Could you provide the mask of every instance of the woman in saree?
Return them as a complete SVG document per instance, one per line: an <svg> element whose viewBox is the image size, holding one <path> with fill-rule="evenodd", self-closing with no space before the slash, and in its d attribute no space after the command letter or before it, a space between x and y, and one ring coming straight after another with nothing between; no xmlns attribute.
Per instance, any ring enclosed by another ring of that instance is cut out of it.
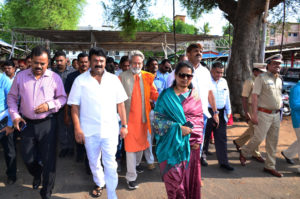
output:
<svg viewBox="0 0 300 199"><path fill-rule="evenodd" d="M197 91L193 88L191 83L193 76L194 69L190 62L183 62L179 62L175 70L175 78L173 86L163 91L160 95L158 99L154 110L155 112L154 120L152 125L156 140L156 153L158 160L162 178L163 182L164 181L167 193L169 199L186 199L201 199L201 178L200 155L200 145L202 142L203 120L202 104Z"/></svg>

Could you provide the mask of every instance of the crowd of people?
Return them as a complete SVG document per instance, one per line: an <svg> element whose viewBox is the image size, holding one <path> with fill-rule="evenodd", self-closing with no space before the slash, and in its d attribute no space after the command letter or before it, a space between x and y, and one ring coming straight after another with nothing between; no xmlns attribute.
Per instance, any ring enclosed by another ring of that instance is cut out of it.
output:
<svg viewBox="0 0 300 199"><path fill-rule="evenodd" d="M56 162L56 147L58 139L60 149L58 157L63 158L76 155L76 161L85 163L87 172L92 174L95 185L90 193L94 197L100 197L105 186L108 199L117 198L116 190L118 183L118 174L122 169L121 161L126 160L126 179L129 190L138 189L137 176L144 171L141 162L144 154L148 170L154 170L156 155L162 179L165 184L168 198L201 198L201 166L208 166L207 159L211 153L208 149L212 132L215 140L216 155L220 168L230 172L234 171L227 158L227 135L226 131L228 119L232 115L229 89L224 74L224 65L220 62L214 62L209 70L202 61L202 44L194 43L187 47L186 54L179 57L179 61L173 68L170 60L164 59L159 63L158 59L150 57L146 60L142 52L138 50L131 51L128 56L123 56L119 63L115 62L104 49L95 47L90 49L89 54L81 53L72 61L72 65L63 51L56 51L52 60L47 49L41 46L34 47L25 60L12 59L4 62L0 76L1 93L0 98L0 137L4 152L7 168L7 184L14 184L17 178L15 137L19 137L21 145L21 154L28 171L33 177L32 187L37 190L42 183L40 194L43 199L50 199L55 182ZM233 141L240 155L241 166L246 166L247 158L251 156L261 163L265 163L264 171L278 177L284 176L275 169L277 144L280 124L280 110L282 106L281 91L282 83L279 75L282 56L278 54L266 59L266 63L253 63L252 77L245 81L240 99L231 100L242 100L245 116L249 126L245 133ZM289 164L294 164L293 158L297 153L300 158L300 83L291 90L290 98L293 124L298 139L286 150L281 153ZM266 138L266 159L259 153L259 145ZM153 152L153 142L157 144Z"/></svg>

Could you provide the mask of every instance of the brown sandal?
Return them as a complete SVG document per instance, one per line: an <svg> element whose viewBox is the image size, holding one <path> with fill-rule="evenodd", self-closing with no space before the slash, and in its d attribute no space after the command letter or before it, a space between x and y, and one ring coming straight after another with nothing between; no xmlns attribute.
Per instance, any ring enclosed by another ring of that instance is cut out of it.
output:
<svg viewBox="0 0 300 199"><path fill-rule="evenodd" d="M97 198L101 196L102 195L103 187L95 186L94 187L91 193L91 194L93 198Z"/></svg>

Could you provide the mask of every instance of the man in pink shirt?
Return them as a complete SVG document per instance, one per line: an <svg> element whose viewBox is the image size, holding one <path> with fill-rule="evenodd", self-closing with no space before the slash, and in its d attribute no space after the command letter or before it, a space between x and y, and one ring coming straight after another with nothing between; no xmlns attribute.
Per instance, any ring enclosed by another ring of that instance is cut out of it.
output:
<svg viewBox="0 0 300 199"><path fill-rule="evenodd" d="M55 73L47 69L49 58L49 53L47 49L40 46L38 46L32 49L31 56L32 60L30 68L20 72L16 76L10 91L8 95L7 100L10 115L13 121L14 128L21 131L21 152L26 166L30 174L34 177L33 182L33 189L37 189L41 183L41 174L43 177L43 187L40 192L43 199L47 199L51 197L52 190L54 186L56 163L56 118L55 114L66 102L67 98L61 78ZM20 106L18 109L18 103L20 100Z"/></svg>

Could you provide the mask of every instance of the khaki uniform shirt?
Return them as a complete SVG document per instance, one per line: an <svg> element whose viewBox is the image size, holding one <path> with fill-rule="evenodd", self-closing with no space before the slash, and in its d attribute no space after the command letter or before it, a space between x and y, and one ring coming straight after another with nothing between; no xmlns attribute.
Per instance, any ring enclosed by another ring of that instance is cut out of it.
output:
<svg viewBox="0 0 300 199"><path fill-rule="evenodd" d="M254 84L255 76L253 76L251 77L246 80L245 81L243 85L242 96L243 97L249 98L248 99L248 103L251 104L252 102L252 98L251 96Z"/></svg>
<svg viewBox="0 0 300 199"><path fill-rule="evenodd" d="M282 81L279 77L275 77L272 73L268 72L260 74L257 78L256 78L254 83L253 94L257 94L258 96L258 107L261 107L270 110L278 110L281 108L282 104L282 98L281 94L282 86Z"/></svg>

